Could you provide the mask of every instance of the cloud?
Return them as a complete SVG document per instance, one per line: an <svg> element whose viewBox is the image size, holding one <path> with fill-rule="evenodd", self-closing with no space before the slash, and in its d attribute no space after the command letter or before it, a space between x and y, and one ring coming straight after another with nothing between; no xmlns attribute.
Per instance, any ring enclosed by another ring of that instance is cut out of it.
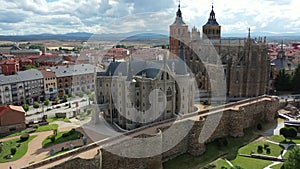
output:
<svg viewBox="0 0 300 169"><path fill-rule="evenodd" d="M155 30L168 31L170 24L174 22L178 4L177 0L93 0L0 0L0 24L1 34L26 34L49 33L63 33L85 31L93 33L116 33L146 30L151 31ZM296 0L253 0L233 1L215 0L214 4L217 21L222 25L222 33L247 33L247 27L254 28L253 32L299 32L299 25L300 15L297 8L300 6L300 1ZM195 25L199 30L207 21L211 8L211 2L209 1L189 0L184 0L181 4L184 20L191 28Z"/></svg>

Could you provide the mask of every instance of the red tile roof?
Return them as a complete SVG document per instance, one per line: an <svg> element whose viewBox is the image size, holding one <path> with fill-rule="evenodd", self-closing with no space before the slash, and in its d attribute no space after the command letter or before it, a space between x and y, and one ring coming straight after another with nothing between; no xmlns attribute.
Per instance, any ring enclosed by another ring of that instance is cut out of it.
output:
<svg viewBox="0 0 300 169"><path fill-rule="evenodd" d="M45 70L41 70L41 72L44 78L51 78L55 77L55 73L50 70L50 71Z"/></svg>
<svg viewBox="0 0 300 169"><path fill-rule="evenodd" d="M0 106L0 116L1 116L7 112L9 110L13 110L17 112L24 113L25 115L25 113L24 109L20 106L16 106L11 105L7 106Z"/></svg>

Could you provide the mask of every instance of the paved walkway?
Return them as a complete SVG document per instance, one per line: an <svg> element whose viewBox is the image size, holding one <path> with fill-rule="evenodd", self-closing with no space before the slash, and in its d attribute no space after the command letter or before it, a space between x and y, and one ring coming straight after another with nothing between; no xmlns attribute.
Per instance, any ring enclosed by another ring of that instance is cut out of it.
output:
<svg viewBox="0 0 300 169"><path fill-rule="evenodd" d="M231 166L229 167L234 167L234 166L230 161L225 158L224 161L225 159L226 163L227 163Z"/></svg>
<svg viewBox="0 0 300 169"><path fill-rule="evenodd" d="M29 142L28 146L28 150L26 154L21 158L15 161L4 163L0 163L0 168L3 169L9 169L9 167L12 167L13 169L22 167L28 165L29 163L41 161L42 160L49 156L50 149L52 149L53 148L56 152L61 150L62 147L68 148L71 144L75 146L79 146L83 144L82 140L81 139L69 141L64 143L59 144L46 148L41 148L43 140L53 133L53 131L46 131L44 132L37 132L30 135L34 135L38 136L33 139L33 140ZM58 131L67 131L77 126L79 125L75 125L71 123L66 123L63 125L61 124L65 122L56 121L55 123L60 125ZM15 136L13 137L12 137L0 139L0 141L5 141L21 137L19 136ZM81 128L80 128L75 129L81 132L84 133L83 129ZM92 142L92 140L88 138L88 144Z"/></svg>
<svg viewBox="0 0 300 169"><path fill-rule="evenodd" d="M281 155L280 155L277 157L282 159L287 152L287 151L290 146L294 146L295 145L300 146L300 144L284 144L268 140L265 140L268 142L273 144L280 145L284 147L284 149ZM275 161L277 162L274 161L273 163L263 169L272 169L271 167L275 166L276 165L280 164L283 162L279 162Z"/></svg>

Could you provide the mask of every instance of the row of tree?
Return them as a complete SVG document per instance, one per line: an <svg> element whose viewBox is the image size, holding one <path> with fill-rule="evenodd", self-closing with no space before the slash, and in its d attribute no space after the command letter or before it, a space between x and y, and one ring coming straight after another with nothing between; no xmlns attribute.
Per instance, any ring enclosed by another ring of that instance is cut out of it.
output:
<svg viewBox="0 0 300 169"><path fill-rule="evenodd" d="M300 91L300 64L299 64L296 69L296 71L292 75L286 72L284 69L279 71L279 73L276 78L274 83L276 90L281 91L293 91L297 93L299 93Z"/></svg>

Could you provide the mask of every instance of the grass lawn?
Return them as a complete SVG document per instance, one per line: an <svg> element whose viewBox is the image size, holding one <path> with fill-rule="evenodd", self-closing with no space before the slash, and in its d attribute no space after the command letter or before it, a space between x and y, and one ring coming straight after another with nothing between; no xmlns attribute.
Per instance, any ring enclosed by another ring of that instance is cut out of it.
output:
<svg viewBox="0 0 300 169"><path fill-rule="evenodd" d="M284 164L283 163L270 167L273 169L281 169L282 165Z"/></svg>
<svg viewBox="0 0 300 169"><path fill-rule="evenodd" d="M28 140L23 142L20 142L19 138L3 142L3 145L2 150L0 154L0 163L8 162L10 161L14 161L21 158L21 157L25 155L28 149L28 144L31 140L35 138L37 136L30 136ZM16 154L10 159L5 158L6 156L11 154L10 149L12 148L16 148ZM17 147L19 143L22 143L21 144L20 147Z"/></svg>
<svg viewBox="0 0 300 169"><path fill-rule="evenodd" d="M225 167L229 169L231 168L229 164L223 159L219 158L219 159L215 161L212 163L210 164L217 167L214 168L216 169L222 169L222 167Z"/></svg>
<svg viewBox="0 0 300 169"><path fill-rule="evenodd" d="M274 135L267 138L268 139L275 142L282 143L298 144L300 144L300 139L293 139L291 143L289 139L288 138L286 143L285 141L285 138L281 135Z"/></svg>
<svg viewBox="0 0 300 169"><path fill-rule="evenodd" d="M17 136L19 136L26 133L32 133L37 132L50 131L56 129L58 129L58 125L56 124L50 124L48 125L42 126L38 126L38 128L36 129L28 130L15 133L13 133L9 135L2 137L0 137L1 138L7 138Z"/></svg>
<svg viewBox="0 0 300 169"><path fill-rule="evenodd" d="M66 131L62 132L58 132L56 136L55 137L55 141L53 142L51 141L50 136L43 141L42 144L43 148L44 148L57 144L69 141L78 139L78 136L80 136L83 134L80 132L75 130L74 132ZM69 133L69 136L65 137L63 137L64 132L65 133Z"/></svg>
<svg viewBox="0 0 300 169"><path fill-rule="evenodd" d="M47 118L46 121L50 123L56 121L61 121L69 123L71 123L71 121L67 118Z"/></svg>
<svg viewBox="0 0 300 169"><path fill-rule="evenodd" d="M229 137L227 138L228 144L229 145L225 146L218 147L216 142L210 143L206 145L206 151L203 155L199 157L195 157L191 155L187 154L184 154L175 158L164 163L163 164L163 168L166 169L190 168L200 168L213 161L220 157L224 157L230 160L235 159L237 154L238 149L243 145L247 144L248 143L259 136L258 134L250 130L248 130L247 132L246 130L244 137L238 138L233 138Z"/></svg>
<svg viewBox="0 0 300 169"><path fill-rule="evenodd" d="M48 124L50 125L40 126L36 129L36 132L49 131L56 129L58 129L58 125L56 124Z"/></svg>
<svg viewBox="0 0 300 169"><path fill-rule="evenodd" d="M239 149L238 153L241 154L246 154L250 155L250 154L252 150L255 154L259 154L273 156L278 157L283 149L284 148L278 145L266 142L262 140L257 140ZM231 161L234 165L239 166L243 168L252 169L261 169L267 166L273 162L271 161L263 160L245 157L239 156L237 156L237 158ZM270 154L266 153L266 151L267 150L263 149L263 152L259 152L258 153L257 148L259 145L263 146L263 148L265 143L269 145L269 147L271 150Z"/></svg>
<svg viewBox="0 0 300 169"><path fill-rule="evenodd" d="M231 161L234 166L239 166L246 169L262 169L267 166L273 163L271 162L273 161L270 161L258 159L251 158L239 156L235 160Z"/></svg>

